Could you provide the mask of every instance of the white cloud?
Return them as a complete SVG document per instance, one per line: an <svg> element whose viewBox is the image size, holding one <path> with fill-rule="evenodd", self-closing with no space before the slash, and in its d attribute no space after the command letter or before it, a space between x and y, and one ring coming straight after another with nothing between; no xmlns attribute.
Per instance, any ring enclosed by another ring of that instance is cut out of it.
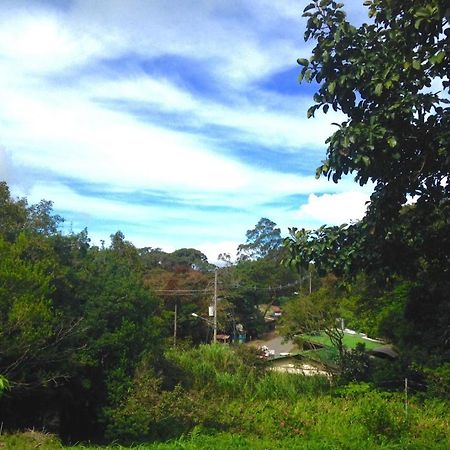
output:
<svg viewBox="0 0 450 450"><path fill-rule="evenodd" d="M322 195L310 194L307 203L301 206L298 215L298 219L318 224L337 225L362 219L365 214L367 206L366 203L370 197L367 193L355 191L350 191L334 194L324 194Z"/></svg>
<svg viewBox="0 0 450 450"><path fill-rule="evenodd" d="M15 171L10 154L4 149L0 147L0 181L5 181L11 183L15 181Z"/></svg>
<svg viewBox="0 0 450 450"><path fill-rule="evenodd" d="M231 257L232 261L235 260L236 253L238 245L242 242L236 241L229 241L211 242L199 242L195 247L204 253L207 257L209 262L213 264L220 265L221 263L218 259L219 254L228 253Z"/></svg>
<svg viewBox="0 0 450 450"><path fill-rule="evenodd" d="M70 24L64 16L42 10L15 9L11 10L4 9L0 16L0 54L10 62L13 62L27 74L37 74L54 73L61 70L83 64L105 53L111 46L112 36L102 36L92 30L76 30L74 24Z"/></svg>
<svg viewBox="0 0 450 450"><path fill-rule="evenodd" d="M78 231L86 226L98 228L96 224L101 223L106 224L107 228L102 225L102 232L95 231L91 233L98 243L100 239L107 240L108 236L119 229L124 232L127 237L129 232L133 233L133 242L139 246L157 246L166 248L181 247L191 247L190 241L194 241L198 248L212 249L207 253L215 258L220 252L229 251L233 242L225 241L224 248L218 243L225 230L230 235L238 239L246 233L242 231L242 220L248 220L248 213L244 211L235 213L232 220L226 208L213 214L207 207L192 210L187 207L174 208L167 204L152 204L132 203L122 200L81 194L62 184L54 182L36 183L30 190L26 191L15 188L14 195L27 197L30 204L39 202L42 198L52 200L56 211L62 212L64 217L75 227L74 231ZM220 251L215 255L212 255L214 246ZM77 223L73 223L73 217L78 218ZM241 220L235 220L240 216ZM169 241L166 236L170 236Z"/></svg>
<svg viewBox="0 0 450 450"><path fill-rule="evenodd" d="M297 216L283 204L277 208L277 202L295 194L336 192L335 200L352 185L347 180L335 186L306 174L293 175L245 164L230 152L228 146L241 144L264 148L274 159L302 148L315 153L319 162L325 139L331 132L330 122L340 120L334 113L307 121L305 110L312 101L303 95L282 95L266 90L257 83L269 75L294 66L296 57L309 52L299 32L301 12L307 1L286 0L276 6L271 0L228 0L188 2L173 0L163 2L104 0L74 0L64 9L44 9L45 2L37 2L23 7L23 3L6 0L0 11L0 83L8 88L0 91L0 145L9 152L0 151L0 176L11 180L33 203L43 198L54 200L56 208L88 226L94 236L105 239L103 221L116 224L106 235L118 229L129 230L136 245L169 246L197 246L214 259L223 250L234 254L235 245L261 216L276 218L279 224L297 220L323 219L316 209L328 196L312 196ZM181 73L152 74L141 69L115 71L113 65L106 69L102 62L137 57L146 62L158 56L180 57L202 68L204 78L220 87L223 99L215 99L189 91ZM81 195L69 187L72 181L126 194L157 190L185 206L180 210L163 205L110 200L97 195ZM67 179L66 183L43 183L29 175L47 172L50 178ZM132 104L149 111L152 115L136 117L130 110ZM166 113L179 115L181 124L170 123ZM226 137L211 135L207 131L220 127ZM114 100L122 106L111 110Z"/></svg>
<svg viewBox="0 0 450 450"><path fill-rule="evenodd" d="M61 88L55 92L49 88L39 90L20 85L13 92L5 91L0 93L0 112L7 120L0 125L3 145L15 150L11 153L18 163L40 169L48 168L67 178L75 176L83 181L116 185L126 189L167 189L187 192L241 192L267 195L267 191L283 195L289 194L293 188L298 192L321 190L320 183L311 183L314 177L295 177L250 167L226 157L206 139L191 133L183 133L142 121L129 115L127 111L111 111L89 99L109 92L110 98L140 98L158 102L163 107L183 109L206 126L210 124L232 127L235 133L248 141L280 145L316 147L324 137L326 128L319 120L310 124L287 115L278 114L273 111L253 111L247 108L234 110L214 103L202 103L167 82L140 78L134 85L130 80L107 83L102 87L98 83L79 92Z"/></svg>

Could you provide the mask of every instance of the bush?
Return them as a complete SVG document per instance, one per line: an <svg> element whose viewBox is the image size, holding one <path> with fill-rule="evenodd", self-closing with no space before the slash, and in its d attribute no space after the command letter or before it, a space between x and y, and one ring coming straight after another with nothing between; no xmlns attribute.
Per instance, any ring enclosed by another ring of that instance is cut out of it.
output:
<svg viewBox="0 0 450 450"><path fill-rule="evenodd" d="M257 375L258 371L256 368L256 359L255 354L241 350L238 346L236 349L219 344L214 345L202 345L196 348L182 352L175 350L171 350L167 352L167 358L184 372L184 377L191 380L192 388L213 395L234 396L240 394L243 390L247 389L249 384L253 384L253 380Z"/></svg>
<svg viewBox="0 0 450 450"><path fill-rule="evenodd" d="M370 366L369 361L369 357L365 349L365 345L358 343L355 349L347 350L342 355L341 365L340 382L345 383L357 381L367 381L369 377L369 370Z"/></svg>
<svg viewBox="0 0 450 450"><path fill-rule="evenodd" d="M401 401L395 401L394 394L381 393L373 391L360 398L359 404L356 417L359 422L365 427L368 433L378 441L386 440L393 441L399 440L404 432L408 431L411 421L407 421L406 413Z"/></svg>
<svg viewBox="0 0 450 450"><path fill-rule="evenodd" d="M423 370L427 387L427 394L432 397L450 398L450 363L446 363L434 368L427 368Z"/></svg>
<svg viewBox="0 0 450 450"><path fill-rule="evenodd" d="M10 450L32 450L36 449L51 450L62 449L63 447L59 439L54 435L40 431L28 430L20 433L1 435L0 438L0 448L4 448Z"/></svg>

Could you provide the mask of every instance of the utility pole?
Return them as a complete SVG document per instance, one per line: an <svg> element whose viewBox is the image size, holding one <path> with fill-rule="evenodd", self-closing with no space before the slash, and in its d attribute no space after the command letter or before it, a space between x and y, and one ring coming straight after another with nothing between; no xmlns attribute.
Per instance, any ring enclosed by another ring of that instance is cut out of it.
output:
<svg viewBox="0 0 450 450"><path fill-rule="evenodd" d="M405 378L404 383L405 404L405 415L406 421L408 418L408 378Z"/></svg>
<svg viewBox="0 0 450 450"><path fill-rule="evenodd" d="M312 292L312 276L311 267L309 267L309 294L313 293Z"/></svg>
<svg viewBox="0 0 450 450"><path fill-rule="evenodd" d="M175 303L174 312L174 320L173 337L173 343L174 347L176 346L177 332L177 302Z"/></svg>
<svg viewBox="0 0 450 450"><path fill-rule="evenodd" d="M215 268L214 289L214 309L213 330L213 343L217 343L217 283L218 273L217 268Z"/></svg>

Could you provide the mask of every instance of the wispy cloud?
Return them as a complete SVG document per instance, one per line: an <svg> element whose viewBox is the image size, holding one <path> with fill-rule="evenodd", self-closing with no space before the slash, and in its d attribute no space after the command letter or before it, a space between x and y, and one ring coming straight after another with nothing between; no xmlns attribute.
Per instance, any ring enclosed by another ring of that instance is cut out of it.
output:
<svg viewBox="0 0 450 450"><path fill-rule="evenodd" d="M323 157L326 137L332 132L331 122L340 120L336 113L306 120L306 108L311 104L312 86L297 86L295 59L310 52L310 46L303 43L301 11L307 2L288 0L276 5L268 0L199 2L105 1L70 0L63 2L5 2L0 12L0 82L9 88L0 90L0 177L9 181L15 194L28 195L33 202L45 197L54 201L56 210L66 216L74 228L88 227L94 239L105 239L119 228L136 244L168 247L195 246L215 253L219 246L230 246L245 239L245 231L265 215L284 227L340 219L336 213L332 219L318 213L331 194L350 213L366 194L346 192L356 190L350 179L336 185L314 178L314 169Z"/></svg>

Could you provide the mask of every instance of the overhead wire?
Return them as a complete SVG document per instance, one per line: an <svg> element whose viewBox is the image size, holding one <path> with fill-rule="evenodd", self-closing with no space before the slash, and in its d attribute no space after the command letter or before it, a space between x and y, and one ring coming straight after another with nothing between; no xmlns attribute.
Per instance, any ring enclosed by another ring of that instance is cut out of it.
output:
<svg viewBox="0 0 450 450"><path fill-rule="evenodd" d="M157 289L152 292L170 295L189 295L197 293L205 293L205 294L214 292L214 288L207 288L203 289ZM301 280L294 282L283 285L263 287L253 286L248 286L247 289L255 291L279 291L288 288L298 286L301 282ZM228 286L228 288L234 288L247 287L242 285L237 284L235 285Z"/></svg>

